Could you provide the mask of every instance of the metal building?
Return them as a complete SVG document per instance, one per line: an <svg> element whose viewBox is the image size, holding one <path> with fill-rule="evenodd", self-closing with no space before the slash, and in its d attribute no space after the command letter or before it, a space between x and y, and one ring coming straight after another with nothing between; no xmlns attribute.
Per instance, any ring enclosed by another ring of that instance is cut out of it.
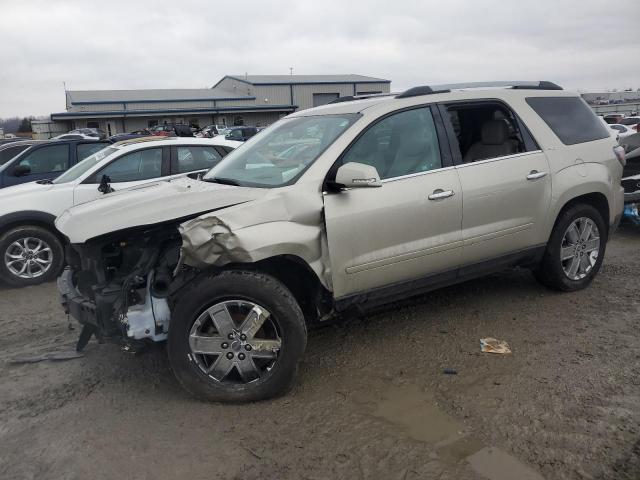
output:
<svg viewBox="0 0 640 480"><path fill-rule="evenodd" d="M294 111L325 104L338 97L366 93L390 93L390 80L350 74L341 75L226 75L210 89L105 90L75 91L66 91L66 112L51 114L51 120L69 129L87 127L100 128L109 134L134 131L166 123L186 123L203 127L210 124L265 126Z"/></svg>

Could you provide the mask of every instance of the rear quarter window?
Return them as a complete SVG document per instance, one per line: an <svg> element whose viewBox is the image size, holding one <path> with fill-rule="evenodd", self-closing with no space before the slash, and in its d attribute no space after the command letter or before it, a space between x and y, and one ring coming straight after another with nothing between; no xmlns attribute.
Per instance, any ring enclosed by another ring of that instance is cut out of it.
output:
<svg viewBox="0 0 640 480"><path fill-rule="evenodd" d="M529 97L525 99L529 105L545 122L565 145L571 145L609 138L609 134L606 128L598 119L594 112L582 98L576 97Z"/></svg>

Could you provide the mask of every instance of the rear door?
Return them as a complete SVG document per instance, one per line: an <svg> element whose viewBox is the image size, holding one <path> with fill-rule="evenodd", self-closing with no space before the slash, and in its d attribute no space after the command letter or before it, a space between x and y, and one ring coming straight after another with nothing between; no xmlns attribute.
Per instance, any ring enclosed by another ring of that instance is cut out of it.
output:
<svg viewBox="0 0 640 480"><path fill-rule="evenodd" d="M443 129L438 128L437 112L425 106L390 114L369 127L346 151L337 163L341 165L350 162L364 163L376 167L383 183L380 188L357 188L336 192L328 192L324 194L325 213L334 295L338 298L382 287L397 285L410 289L410 282L447 270L453 279L460 261L461 243L462 196L457 172L452 164Z"/></svg>
<svg viewBox="0 0 640 480"><path fill-rule="evenodd" d="M74 188L74 204L82 203L96 199L103 195L98 189L104 175L110 178L110 185L116 191L136 186L170 176L169 157L169 147L151 147L153 148L142 149L127 153L115 159Z"/></svg>
<svg viewBox="0 0 640 480"><path fill-rule="evenodd" d="M112 143L109 142L78 142L75 146L75 151L76 153L74 162L78 163L83 160L89 156L106 147Z"/></svg>
<svg viewBox="0 0 640 480"><path fill-rule="evenodd" d="M225 151L214 146L188 145L181 146L171 146L171 176L180 176L192 173L204 173L219 163L226 154Z"/></svg>
<svg viewBox="0 0 640 480"><path fill-rule="evenodd" d="M551 199L551 178L548 160L520 119L507 104L496 101L465 102L441 105L441 112L451 120L449 124L457 171L463 194L462 231L463 248L462 259L467 266L502 257L508 260L511 255L525 255L540 245L540 234L544 228Z"/></svg>

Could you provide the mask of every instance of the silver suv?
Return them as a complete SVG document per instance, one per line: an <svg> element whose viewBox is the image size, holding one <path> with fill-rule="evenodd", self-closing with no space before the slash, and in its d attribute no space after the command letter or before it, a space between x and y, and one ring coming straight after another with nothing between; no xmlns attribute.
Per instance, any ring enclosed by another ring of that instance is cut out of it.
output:
<svg viewBox="0 0 640 480"><path fill-rule="evenodd" d="M517 265L530 267L539 281L551 288L570 292L588 286L602 265L607 240L619 221L623 207L622 173L625 154L584 101L550 82L503 82L413 88L401 94L341 98L332 104L295 113L266 129L229 155L202 178L164 181L117 193L68 209L55 223L69 241L68 268L58 281L64 308L84 325L78 346L81 350L92 335L122 339L129 350L144 342L167 340L171 368L184 388L200 398L217 401L254 401L280 394L290 386L305 349L308 327L333 318Z"/></svg>

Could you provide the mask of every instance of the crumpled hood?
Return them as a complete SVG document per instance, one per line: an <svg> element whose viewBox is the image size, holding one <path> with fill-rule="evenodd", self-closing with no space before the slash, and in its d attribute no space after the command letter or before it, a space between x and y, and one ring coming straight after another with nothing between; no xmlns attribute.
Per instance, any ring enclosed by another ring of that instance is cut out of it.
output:
<svg viewBox="0 0 640 480"><path fill-rule="evenodd" d="M155 182L107 194L96 200L78 205L67 210L56 219L56 227L74 243L83 243L90 239L101 235L139 226L151 225L187 217L258 199L268 194L268 189L240 187L211 183L184 177L176 180Z"/></svg>

